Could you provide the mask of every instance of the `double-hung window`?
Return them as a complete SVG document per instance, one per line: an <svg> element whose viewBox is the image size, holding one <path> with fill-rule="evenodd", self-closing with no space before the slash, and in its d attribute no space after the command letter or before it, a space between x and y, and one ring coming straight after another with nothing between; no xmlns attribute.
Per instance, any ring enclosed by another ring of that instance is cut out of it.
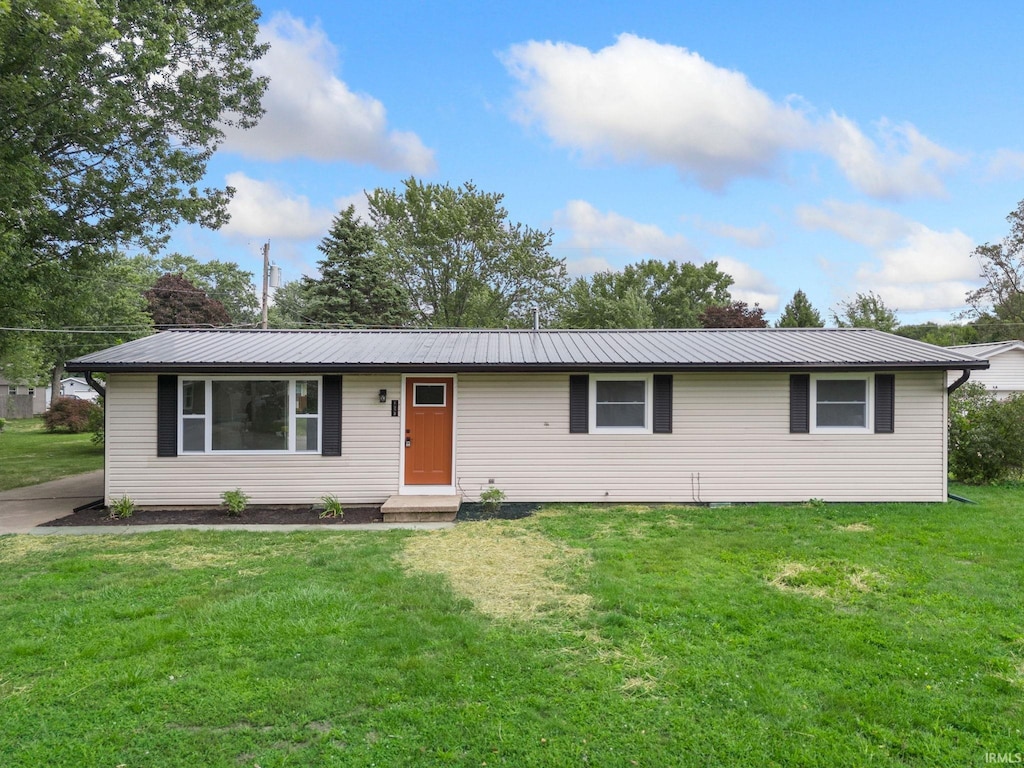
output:
<svg viewBox="0 0 1024 768"><path fill-rule="evenodd" d="M822 374L811 377L811 432L869 432L873 430L872 417L872 379L871 375L841 374Z"/></svg>
<svg viewBox="0 0 1024 768"><path fill-rule="evenodd" d="M320 378L283 378L247 379L235 377L217 377L202 379L181 378L179 396L179 445L182 453L236 452L320 452Z"/></svg>
<svg viewBox="0 0 1024 768"><path fill-rule="evenodd" d="M650 433L652 429L652 406L651 385L652 377L648 375L591 375L590 380L590 431L597 433L603 432L616 433Z"/></svg>

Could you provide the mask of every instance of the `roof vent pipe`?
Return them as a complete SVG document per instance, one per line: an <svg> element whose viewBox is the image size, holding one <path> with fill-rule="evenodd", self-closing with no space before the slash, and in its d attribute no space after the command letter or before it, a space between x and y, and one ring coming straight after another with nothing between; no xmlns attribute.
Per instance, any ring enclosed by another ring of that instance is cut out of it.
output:
<svg viewBox="0 0 1024 768"><path fill-rule="evenodd" d="M540 323L539 306L534 306L532 309L534 318L534 322L533 329L537 332L540 328Z"/></svg>

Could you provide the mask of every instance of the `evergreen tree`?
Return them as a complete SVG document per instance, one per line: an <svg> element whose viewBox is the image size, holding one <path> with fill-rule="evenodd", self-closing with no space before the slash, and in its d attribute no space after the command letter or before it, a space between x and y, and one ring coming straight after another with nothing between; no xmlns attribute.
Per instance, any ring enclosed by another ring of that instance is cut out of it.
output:
<svg viewBox="0 0 1024 768"><path fill-rule="evenodd" d="M823 327L824 323L819 312L812 305L803 290L797 290L776 323L776 328L792 328Z"/></svg>
<svg viewBox="0 0 1024 768"><path fill-rule="evenodd" d="M317 248L325 257L318 262L321 275L320 280L306 279L303 293L307 302L303 319L312 324L344 326L404 326L410 321L410 305L407 292L391 273L391 262L377 252L377 237L374 228L358 219L353 205L335 217L330 230Z"/></svg>

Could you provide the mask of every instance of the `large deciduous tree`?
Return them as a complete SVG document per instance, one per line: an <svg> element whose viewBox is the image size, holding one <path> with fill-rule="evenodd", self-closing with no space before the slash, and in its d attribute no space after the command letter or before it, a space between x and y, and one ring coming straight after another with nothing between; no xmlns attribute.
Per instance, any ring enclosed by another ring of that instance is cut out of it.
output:
<svg viewBox="0 0 1024 768"><path fill-rule="evenodd" d="M804 292L798 289L783 311L776 323L776 328L824 327L824 323L819 312L813 306Z"/></svg>
<svg viewBox="0 0 1024 768"><path fill-rule="evenodd" d="M259 13L250 0L94 0L8 0L0 6L0 326L62 325L61 316L42 313L43 297L75 288L71 277L108 261L116 250L130 247L155 248L165 241L171 226L184 221L216 227L226 220L226 205L232 190L199 187L209 161L228 125L251 127L261 114L260 100L266 84L249 67L267 48L256 43ZM11 338L0 331L0 355Z"/></svg>
<svg viewBox="0 0 1024 768"><path fill-rule="evenodd" d="M191 256L174 253L160 259L156 264L159 274L180 274L205 292L210 298L223 304L233 324L256 324L259 319L261 309L253 273L240 268L237 263L214 260L202 262Z"/></svg>
<svg viewBox="0 0 1024 768"><path fill-rule="evenodd" d="M987 342L1024 337L1024 199L1007 217L1010 227L1010 233L997 244L986 243L974 249L972 256L978 260L984 285L966 295L966 299L970 309L964 314L974 319L980 337Z"/></svg>
<svg viewBox="0 0 1024 768"><path fill-rule="evenodd" d="M163 330L172 328L213 327L228 325L231 320L229 314L222 303L209 297L204 290L188 280L180 274L174 275L169 274L161 277L144 294L148 304L148 311L156 328Z"/></svg>
<svg viewBox="0 0 1024 768"><path fill-rule="evenodd" d="M410 321L410 304L407 292L391 270L391 260L377 252L377 236L373 227L362 222L355 212L354 206L350 206L334 218L330 231L317 247L325 257L318 262L321 276L318 280L306 279L304 289L306 304L303 311L306 322L324 326L403 326Z"/></svg>
<svg viewBox="0 0 1024 768"><path fill-rule="evenodd" d="M710 306L727 304L730 300L729 287L733 282L732 277L720 271L716 262L708 262L699 266L686 262L646 260L625 267L621 272L608 271L596 273L589 278L579 278L572 284L561 312L560 323L569 328L688 328L700 326L700 315Z"/></svg>
<svg viewBox="0 0 1024 768"><path fill-rule="evenodd" d="M710 306L702 312L699 319L702 327L707 328L764 328L768 326L764 311L757 303L752 307L748 306L746 302L736 301L724 306L718 305Z"/></svg>
<svg viewBox="0 0 1024 768"><path fill-rule="evenodd" d="M899 326L896 310L889 308L879 296L872 291L865 293L856 293L854 297L842 301L833 312L833 320L836 326L842 328L873 328L894 334Z"/></svg>
<svg viewBox="0 0 1024 768"><path fill-rule="evenodd" d="M454 189L449 185L425 184L412 178L406 180L402 191L379 189L369 196L370 216L379 236L379 252L389 259L392 272L411 297L414 324L436 327L492 327L528 325L534 305L550 317L565 289L567 279L564 261L549 254L552 233L510 221L501 194L481 192L470 181Z"/></svg>
<svg viewBox="0 0 1024 768"><path fill-rule="evenodd" d="M152 326L142 292L145 287L145 275L137 270L134 261L114 253L106 262L77 269L49 282L50 289L36 298L36 311L47 317L60 318L62 326L71 330L27 333L15 338L26 339L30 364L35 367L21 371L21 377L40 381L45 370L49 375L52 399L60 396L60 383L68 359L143 336L151 332ZM20 355L8 355L5 361L17 366ZM57 265L49 264L40 269L58 269ZM25 348L16 344L13 350L25 352Z"/></svg>

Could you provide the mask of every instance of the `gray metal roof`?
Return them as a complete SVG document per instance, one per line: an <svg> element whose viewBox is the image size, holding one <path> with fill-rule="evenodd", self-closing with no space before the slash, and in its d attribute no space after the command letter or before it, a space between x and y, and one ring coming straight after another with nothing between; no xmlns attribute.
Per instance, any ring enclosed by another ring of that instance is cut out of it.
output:
<svg viewBox="0 0 1024 768"><path fill-rule="evenodd" d="M984 359L1015 349L1019 349L1024 350L1024 341L1016 340L1009 340L1000 342L980 343L965 345L953 345L948 348Z"/></svg>
<svg viewBox="0 0 1024 768"><path fill-rule="evenodd" d="M250 330L165 331L72 360L67 369L79 371L196 372L221 373L259 371L266 373L316 372L419 371L452 372L466 371L739 370L810 370L985 369L989 363L964 353L869 329L711 329L707 330L413 330L256 331Z"/></svg>

